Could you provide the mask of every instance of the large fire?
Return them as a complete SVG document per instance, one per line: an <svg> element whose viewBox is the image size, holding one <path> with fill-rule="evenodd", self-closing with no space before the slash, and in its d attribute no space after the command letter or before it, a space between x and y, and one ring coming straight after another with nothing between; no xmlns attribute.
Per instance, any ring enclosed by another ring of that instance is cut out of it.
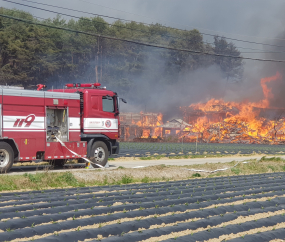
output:
<svg viewBox="0 0 285 242"><path fill-rule="evenodd" d="M182 107L184 114L184 120L193 126L187 128L183 131L187 131L183 135L191 140L198 137L205 142L226 142L237 143L241 142L246 143L254 143L279 142L285 140L284 110L269 108L270 100L273 96L271 89L267 85L267 83L281 79L281 76L278 72L275 76L264 78L262 78L260 83L263 91L264 99L258 102L243 102L239 103L235 102L227 102L220 100L211 99L206 103L193 104L188 107ZM269 118L263 115L261 115L267 112L274 113L273 118Z"/></svg>
<svg viewBox="0 0 285 242"><path fill-rule="evenodd" d="M208 142L231 143L285 143L285 109L278 109L270 106L270 101L273 97L272 91L268 84L282 79L280 74L276 72L276 75L261 79L260 84L263 91L263 99L258 102L251 102L247 101L239 102L227 102L223 100L212 99L205 103L198 103L185 107L180 108L183 114L183 119L173 119L163 125L163 115L155 113L126 113L121 115L120 120L124 127L121 131L125 140L131 140L135 138L152 138L176 136L176 139L167 139L175 142L183 138L183 142Z"/></svg>
<svg viewBox="0 0 285 242"><path fill-rule="evenodd" d="M133 121L131 122L135 125L142 127L142 134L140 138L156 138L162 135L162 128L158 127L159 126L163 124L162 120L163 118L163 116L160 112L158 115L152 116L154 115L148 116L150 115L144 115L144 113L142 112L140 113L142 117L140 121L137 122Z"/></svg>
<svg viewBox="0 0 285 242"><path fill-rule="evenodd" d="M121 139L125 141L132 140L138 138L144 139L151 138L155 139L162 136L162 127L158 127L163 124L162 120L163 118L162 114L152 113L147 113L141 112L139 113L121 113L120 117L120 121L121 125L120 132Z"/></svg>

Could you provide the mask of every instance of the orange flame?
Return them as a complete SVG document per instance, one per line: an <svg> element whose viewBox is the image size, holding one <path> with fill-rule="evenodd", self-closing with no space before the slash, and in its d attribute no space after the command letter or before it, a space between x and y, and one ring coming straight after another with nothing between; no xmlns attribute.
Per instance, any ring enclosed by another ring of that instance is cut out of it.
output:
<svg viewBox="0 0 285 242"><path fill-rule="evenodd" d="M149 137L153 138L157 138L158 136L162 136L162 128L158 127L159 126L163 124L163 117L162 113L157 114L151 113L150 114L146 113L140 112L141 116L141 120L137 122L133 122L133 124L143 128L141 137L139 138L149 138Z"/></svg>
<svg viewBox="0 0 285 242"><path fill-rule="evenodd" d="M274 97L271 89L266 84L273 81L281 80L281 75L277 72L274 76L261 79L260 83L263 91L264 99L258 102L243 102L239 103L235 102L226 102L223 100L210 99L207 103L199 103L190 105L188 109L184 107L184 121L192 123L193 128L189 130L188 128L183 131L189 131L189 134L197 133L202 140L206 142L248 142L248 143L268 141L285 140L284 133L285 135L285 130L284 119L269 120L259 116L261 109L269 108L270 104L270 100Z"/></svg>

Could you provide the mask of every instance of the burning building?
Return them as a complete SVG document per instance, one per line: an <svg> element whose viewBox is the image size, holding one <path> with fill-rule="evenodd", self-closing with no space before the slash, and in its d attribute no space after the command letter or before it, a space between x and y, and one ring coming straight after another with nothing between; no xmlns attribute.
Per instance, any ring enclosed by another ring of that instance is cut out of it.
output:
<svg viewBox="0 0 285 242"><path fill-rule="evenodd" d="M131 141L135 139L141 139L158 138L162 136L162 128L158 126L163 125L162 118L163 118L162 114L154 113L147 113L141 112L139 113L121 113L120 116L120 137L122 141Z"/></svg>
<svg viewBox="0 0 285 242"><path fill-rule="evenodd" d="M188 107L181 107L181 111L183 112L185 121L192 125L192 128L186 128L189 133L188 138L191 142L197 135L201 142L239 143L283 143L285 140L285 109L277 109L269 106L272 95L271 90L267 87L267 83L273 81L280 80L282 76L278 73L274 76L261 79L261 86L263 91L264 97L260 102L243 102L239 103L235 102L226 102L223 100L218 100L212 99L205 103L201 103L193 104Z"/></svg>
<svg viewBox="0 0 285 242"><path fill-rule="evenodd" d="M173 119L169 121L168 121L164 124L159 126L161 129L162 127L162 136L164 137L180 135L185 132L186 128L191 129L191 125L190 125L181 119Z"/></svg>
<svg viewBox="0 0 285 242"><path fill-rule="evenodd" d="M181 115L184 119L173 119L163 125L162 120L162 114L150 113L128 113L122 114L120 118L121 124L121 139L126 141L138 138L152 138L174 136L184 139L184 142L200 142L239 143L268 143L275 144L285 143L285 109L278 109L270 106L270 100L273 96L271 89L266 85L270 82L281 80L281 76L278 72L274 77L262 78L260 84L262 88L264 97L260 102L227 102L221 99L212 99L204 103L198 103L185 107L180 107Z"/></svg>

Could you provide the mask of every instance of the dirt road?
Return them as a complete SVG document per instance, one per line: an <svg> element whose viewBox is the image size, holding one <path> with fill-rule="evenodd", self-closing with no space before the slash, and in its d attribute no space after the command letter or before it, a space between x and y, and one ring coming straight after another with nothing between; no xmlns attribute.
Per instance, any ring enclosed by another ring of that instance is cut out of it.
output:
<svg viewBox="0 0 285 242"><path fill-rule="evenodd" d="M109 161L109 169L116 169L121 166L127 168L137 168L150 166L163 164L166 165L175 165L180 166L197 164L214 163L224 163L234 161L243 161L251 159L261 159L263 156L243 156L242 157L238 156L222 157L208 158L182 159L170 159L148 160L144 160L129 158L121 158L117 160L113 160ZM54 169L50 166L46 165L44 166L14 166L8 174L11 175L21 174L25 173L32 174L39 172L45 172L48 168L49 172L57 172L74 171L83 170L90 171L90 169L84 169L84 164L67 164L62 168L58 168ZM272 155L267 157L273 157ZM285 156L279 156L284 158Z"/></svg>
<svg viewBox="0 0 285 242"><path fill-rule="evenodd" d="M224 163L234 161L243 161L251 159L260 159L264 156L231 156L229 157L223 157L205 158L183 159L170 159L148 160L137 160L127 159L125 160L121 159L117 161L110 161L110 164L115 166L117 167L122 166L126 168L131 168L143 166L148 166L164 164L167 165L176 165L180 166L189 165L199 164L212 163ZM274 157L272 156L267 156L270 157ZM281 157L285 157L285 156L281 156Z"/></svg>

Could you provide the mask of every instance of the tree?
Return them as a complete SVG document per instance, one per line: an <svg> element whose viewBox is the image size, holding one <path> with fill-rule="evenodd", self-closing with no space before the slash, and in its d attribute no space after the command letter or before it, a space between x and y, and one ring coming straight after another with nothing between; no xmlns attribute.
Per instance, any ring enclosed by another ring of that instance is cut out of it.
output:
<svg viewBox="0 0 285 242"><path fill-rule="evenodd" d="M217 56L216 58L215 56L215 62L218 66L219 65L227 80L233 82L237 82L241 81L243 74L243 63L241 58L237 58L221 57ZM214 38L214 53L218 54L234 56L239 57L241 56L241 54L237 49L233 43L228 43L224 37L220 37L216 36Z"/></svg>
<svg viewBox="0 0 285 242"><path fill-rule="evenodd" d="M190 81L187 74L200 68L207 67L215 63L220 66L228 80L237 79L242 75L242 61L231 58L214 57L186 52L165 50L138 45L130 43L91 36L30 24L0 17L0 84L21 85L27 87L41 83L61 89L66 82L99 82L123 94L129 93L139 100L145 98L145 94L136 94L141 92L140 84L147 88L159 88L174 82ZM165 27L159 24L145 25L140 23L116 21L110 25L103 19L99 17L89 18L83 17L77 20L73 19L65 20L60 15L52 19L38 20L28 13L23 11L0 8L2 14L9 15L51 25L87 32L152 43L184 49L241 56L232 43L228 43L222 38L215 37L215 46L204 44L202 35L197 29L184 31Z"/></svg>

